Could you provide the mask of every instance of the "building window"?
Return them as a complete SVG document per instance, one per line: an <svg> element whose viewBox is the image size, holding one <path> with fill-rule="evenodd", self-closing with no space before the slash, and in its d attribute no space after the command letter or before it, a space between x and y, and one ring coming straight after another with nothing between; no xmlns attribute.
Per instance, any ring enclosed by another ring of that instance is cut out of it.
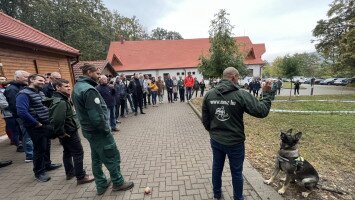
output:
<svg viewBox="0 0 355 200"><path fill-rule="evenodd" d="M181 73L177 72L177 76L181 75L179 74Z"/></svg>
<svg viewBox="0 0 355 200"><path fill-rule="evenodd" d="M192 72L193 75L195 75L195 72Z"/></svg>

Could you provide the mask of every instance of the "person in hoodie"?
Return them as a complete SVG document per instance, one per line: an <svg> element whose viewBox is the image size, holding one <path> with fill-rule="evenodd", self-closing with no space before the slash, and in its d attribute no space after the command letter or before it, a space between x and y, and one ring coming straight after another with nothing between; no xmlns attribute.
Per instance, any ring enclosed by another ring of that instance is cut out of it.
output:
<svg viewBox="0 0 355 200"><path fill-rule="evenodd" d="M239 76L239 72L234 67L227 67L223 73L223 78L218 85L207 93L203 101L202 112L203 125L210 135L210 141L213 154L212 180L213 188L214 198L220 199L222 194L221 188L222 184L221 178L226 156L228 156L232 177L234 199L243 200L243 178L242 174L245 151L244 143L245 138L243 118L243 114L247 113L255 117L263 118L268 115L271 105L271 101L275 95L275 91L271 90L272 82L267 81L263 88L263 98L259 101L251 94L244 90L240 89L237 85Z"/></svg>

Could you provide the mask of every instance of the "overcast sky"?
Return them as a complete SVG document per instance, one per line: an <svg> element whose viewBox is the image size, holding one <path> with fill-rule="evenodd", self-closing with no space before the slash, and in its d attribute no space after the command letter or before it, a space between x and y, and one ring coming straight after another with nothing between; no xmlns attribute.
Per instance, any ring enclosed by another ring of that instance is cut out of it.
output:
<svg viewBox="0 0 355 200"><path fill-rule="evenodd" d="M229 18L231 22L235 27L233 32L235 36L249 36L253 43L265 43L266 47L266 52L262 58L271 61L277 56L282 56L288 53L305 52L311 52L315 51L314 44L311 43L312 38L312 31L315 26L317 21L321 19L326 19L326 13L332 0L146 0L102 0L109 9L118 11L123 15L128 17L137 16L143 26L149 31L157 27L179 32L185 39L194 38L207 38L210 23L216 13L221 9L225 9L230 14Z"/></svg>

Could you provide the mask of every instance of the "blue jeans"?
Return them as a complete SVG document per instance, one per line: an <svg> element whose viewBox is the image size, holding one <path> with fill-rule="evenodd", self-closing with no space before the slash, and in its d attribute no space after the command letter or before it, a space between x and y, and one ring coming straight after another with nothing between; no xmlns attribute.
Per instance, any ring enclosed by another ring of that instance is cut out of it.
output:
<svg viewBox="0 0 355 200"><path fill-rule="evenodd" d="M8 118L4 118L4 119L6 123L6 128L9 129L12 134L12 138L10 138L11 142L17 146L21 145L20 144L20 133L16 123L16 119L13 117L6 117Z"/></svg>
<svg viewBox="0 0 355 200"><path fill-rule="evenodd" d="M211 139L211 146L213 153L213 161L212 178L214 197L219 199L221 196L222 179L221 178L225 161L226 154L228 156L232 178L233 190L234 200L243 200L243 176L242 174L245 151L244 143L233 145L229 145L231 146L221 144Z"/></svg>
<svg viewBox="0 0 355 200"><path fill-rule="evenodd" d="M156 105L157 99L157 91L153 91L151 92L152 98L152 104L155 105Z"/></svg>
<svg viewBox="0 0 355 200"><path fill-rule="evenodd" d="M33 148L33 143L29 134L27 130L24 126L23 121L19 118L16 119L16 120L19 126L19 131L21 131L22 135L22 142L24 149L26 157L26 160L32 160L33 158L33 152L34 146Z"/></svg>
<svg viewBox="0 0 355 200"><path fill-rule="evenodd" d="M192 87L186 87L186 94L187 100L190 100L192 96Z"/></svg>
<svg viewBox="0 0 355 200"><path fill-rule="evenodd" d="M115 110L115 106L111 107L108 107L109 120L109 124L111 128L111 129L116 127L116 123Z"/></svg>

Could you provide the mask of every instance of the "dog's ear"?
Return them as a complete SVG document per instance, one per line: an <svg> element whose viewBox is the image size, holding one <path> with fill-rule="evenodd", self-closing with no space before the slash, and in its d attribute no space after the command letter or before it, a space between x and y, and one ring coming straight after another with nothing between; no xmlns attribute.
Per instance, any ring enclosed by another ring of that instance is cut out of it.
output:
<svg viewBox="0 0 355 200"><path fill-rule="evenodd" d="M295 139L300 140L302 136L302 132L299 132L295 134Z"/></svg>
<svg viewBox="0 0 355 200"><path fill-rule="evenodd" d="M290 129L285 133L292 133L292 129Z"/></svg>
<svg viewBox="0 0 355 200"><path fill-rule="evenodd" d="M286 134L287 133L281 132L280 137L281 141L282 140L287 137Z"/></svg>

